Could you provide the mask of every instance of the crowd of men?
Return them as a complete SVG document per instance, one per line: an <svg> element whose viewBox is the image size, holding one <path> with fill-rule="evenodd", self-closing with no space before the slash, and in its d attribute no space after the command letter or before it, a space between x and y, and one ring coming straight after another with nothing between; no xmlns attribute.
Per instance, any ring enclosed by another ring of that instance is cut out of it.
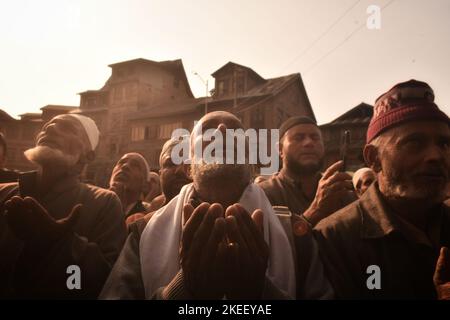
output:
<svg viewBox="0 0 450 320"><path fill-rule="evenodd" d="M323 169L325 151L320 129L314 121L306 117L292 117L279 127L279 152L282 168L270 177L254 177L254 167L248 163L209 162L193 149L206 150L210 142L203 137L210 128L228 138L227 129L246 129L235 115L224 111L211 112L201 118L190 137L172 138L165 143L159 158L160 173L151 172L145 157L133 151L122 156L112 171L108 190L84 183L79 179L85 166L94 159L100 135L95 122L86 116L72 114L58 115L46 123L36 138L36 146L26 151L25 156L38 167L37 171L20 173L2 169L0 189L0 298L79 299L405 299L450 299L450 210L447 203L450 167L450 122L448 116L435 104L433 89L424 82L412 80L396 85L376 100L363 152L366 166L352 174L343 170L342 160ZM180 163L173 160L173 151L184 141L189 141L190 154ZM6 140L0 135L0 165L6 152ZM72 278L69 270L79 270L78 280ZM223 149L223 157L234 150Z"/></svg>

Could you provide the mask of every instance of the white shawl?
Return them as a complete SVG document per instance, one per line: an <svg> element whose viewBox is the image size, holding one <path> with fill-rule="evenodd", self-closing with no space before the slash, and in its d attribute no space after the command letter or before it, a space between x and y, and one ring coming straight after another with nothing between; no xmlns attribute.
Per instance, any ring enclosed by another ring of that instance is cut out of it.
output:
<svg viewBox="0 0 450 320"><path fill-rule="evenodd" d="M157 211L149 221L142 234L140 242L140 252L141 270L146 299L150 298L158 288L168 285L180 269L179 258L179 252L183 223L183 207L189 200L194 189L192 183L182 188L179 195L172 199L168 204ZM294 263L291 246L286 234L283 228L263 190L255 184L250 184L244 191L239 202L250 214L256 209L262 209L264 216L264 238L269 247L269 258L266 276L277 288L294 300L296 293L296 285Z"/></svg>

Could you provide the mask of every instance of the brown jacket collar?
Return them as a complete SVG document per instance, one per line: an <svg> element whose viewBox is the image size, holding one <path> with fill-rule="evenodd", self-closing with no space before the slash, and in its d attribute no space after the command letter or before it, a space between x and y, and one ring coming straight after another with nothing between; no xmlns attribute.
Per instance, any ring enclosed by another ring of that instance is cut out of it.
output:
<svg viewBox="0 0 450 320"><path fill-rule="evenodd" d="M378 188L378 184L374 183L363 195L360 199L359 202L361 209L362 228L361 233L361 238L379 238L389 234L395 229L392 217L387 212L386 205Z"/></svg>
<svg viewBox="0 0 450 320"><path fill-rule="evenodd" d="M383 237L395 231L400 232L408 238L413 241L421 242L426 244L430 244L430 242L419 239L412 235L410 227L407 227L405 221L395 215L392 211L388 209L383 196L379 190L378 184L374 183L364 194L359 201L359 205L360 209L362 226L361 233L361 238L366 239ZM444 210L439 210L439 212L431 222L431 228L430 232L434 233L434 237L439 237L440 230L440 226L444 214Z"/></svg>

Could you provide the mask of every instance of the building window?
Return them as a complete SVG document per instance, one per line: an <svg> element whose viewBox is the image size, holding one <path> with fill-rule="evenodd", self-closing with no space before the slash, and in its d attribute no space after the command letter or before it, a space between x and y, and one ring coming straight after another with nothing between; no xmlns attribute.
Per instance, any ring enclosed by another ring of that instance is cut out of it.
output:
<svg viewBox="0 0 450 320"><path fill-rule="evenodd" d="M219 81L218 84L218 95L222 95L223 93L224 87L224 83L223 81Z"/></svg>
<svg viewBox="0 0 450 320"><path fill-rule="evenodd" d="M159 138L162 139L169 139L171 136L173 131L177 129L182 128L182 123L180 122L175 122L177 123L164 124L160 126L159 134Z"/></svg>
<svg viewBox="0 0 450 320"><path fill-rule="evenodd" d="M113 128L117 128L121 127L122 123L122 117L125 115L120 112L112 112L110 118L110 127Z"/></svg>
<svg viewBox="0 0 450 320"><path fill-rule="evenodd" d="M159 130L158 126L147 126L145 129L145 139L147 140L154 139L158 138L158 132L159 134L158 128Z"/></svg>
<svg viewBox="0 0 450 320"><path fill-rule="evenodd" d="M228 81L226 80L220 80L218 83L218 95L224 95L228 94Z"/></svg>
<svg viewBox="0 0 450 320"><path fill-rule="evenodd" d="M264 128L265 126L265 119L264 115L265 111L264 108L254 108L256 109L251 112L251 127L254 128Z"/></svg>
<svg viewBox="0 0 450 320"><path fill-rule="evenodd" d="M143 126L139 126L135 127L132 127L131 130L131 141L140 141L145 139L145 127Z"/></svg>
<svg viewBox="0 0 450 320"><path fill-rule="evenodd" d="M89 106L95 106L97 103L97 101L95 97L89 97L91 98L87 98L87 102L86 105Z"/></svg>

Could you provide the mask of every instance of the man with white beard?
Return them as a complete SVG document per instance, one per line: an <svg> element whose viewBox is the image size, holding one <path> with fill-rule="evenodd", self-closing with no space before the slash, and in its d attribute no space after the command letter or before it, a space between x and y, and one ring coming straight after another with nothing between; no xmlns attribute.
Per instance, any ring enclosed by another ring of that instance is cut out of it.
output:
<svg viewBox="0 0 450 320"><path fill-rule="evenodd" d="M450 210L444 203L449 178L450 160L450 122L448 117L434 102L434 92L428 84L413 79L396 85L376 100L373 116L368 128L364 157L370 168L376 173L377 179L358 200L321 221L316 228L316 234L324 261L324 265L337 297L343 299L450 299L450 256L447 249L450 244Z"/></svg>
<svg viewBox="0 0 450 320"><path fill-rule="evenodd" d="M227 129L243 129L240 120L228 112L217 111L205 115L194 128L190 141L192 183L183 187L178 195L152 216L142 233L131 233L107 281L100 297L104 299L223 299L295 299L297 294L296 262L291 243L285 230L272 208L262 189L251 183L251 167L247 164L232 164L210 163L204 154L211 142L204 138L205 132L210 129L222 135L224 146L229 138L225 133ZM322 268L319 261L310 264L317 274L321 274ZM217 156L224 150L223 156L229 158L231 150L224 148L215 151Z"/></svg>
<svg viewBox="0 0 450 320"><path fill-rule="evenodd" d="M68 114L56 116L43 126L36 138L36 147L26 151L25 156L38 166L38 170L21 174L18 183L0 184L0 211L0 296L4 298L96 298L120 251L126 236L126 230L120 203L116 195L110 191L81 183L78 178L86 164L94 159L94 151L98 143L99 133L97 127L92 119L81 115Z"/></svg>

